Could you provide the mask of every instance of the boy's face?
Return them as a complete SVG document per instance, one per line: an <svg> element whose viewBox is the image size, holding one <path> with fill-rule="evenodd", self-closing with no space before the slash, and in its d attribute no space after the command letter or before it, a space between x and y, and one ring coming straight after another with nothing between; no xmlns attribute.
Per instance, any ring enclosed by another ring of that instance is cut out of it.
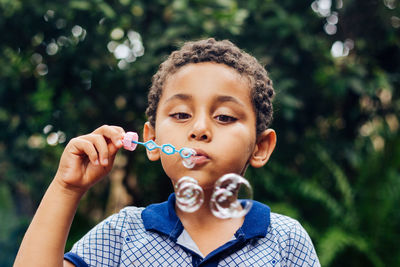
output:
<svg viewBox="0 0 400 267"><path fill-rule="evenodd" d="M195 160L196 164L193 169L187 169L182 164L182 160L177 153L169 156L157 150L148 152L149 158L153 160L161 159L164 170L174 183L184 176L189 176L195 178L203 188L212 187L217 179L227 173L237 173L243 175L246 167L255 150L256 144L256 118L250 95L250 89L247 79L243 78L233 69L222 64L212 63L207 62L187 65L178 70L175 74L169 77L163 89L162 96L158 104L155 129L147 124L145 128L149 134L145 135L145 139L154 139L158 145L170 143L178 149L185 147L193 148L197 153Z"/></svg>

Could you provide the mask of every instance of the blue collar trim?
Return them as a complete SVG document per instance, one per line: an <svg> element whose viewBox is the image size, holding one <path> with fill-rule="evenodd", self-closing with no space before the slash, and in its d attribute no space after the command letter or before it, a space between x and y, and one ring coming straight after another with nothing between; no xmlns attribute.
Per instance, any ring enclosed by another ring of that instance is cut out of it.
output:
<svg viewBox="0 0 400 267"><path fill-rule="evenodd" d="M242 232L246 240L257 237L265 237L267 233L270 222L270 208L266 205L259 202L253 200L253 205L249 212L245 217L244 223L241 228L240 227L235 236L238 237L239 233Z"/></svg>
<svg viewBox="0 0 400 267"><path fill-rule="evenodd" d="M175 211L175 194L173 193L169 196L168 201L157 204L149 205L142 213L142 217L145 229L159 232L168 236L175 242L183 230L183 226ZM268 227L270 223L270 208L262 203L253 200L253 206L246 216L243 224L235 234L235 237L246 240L257 237L266 237Z"/></svg>
<svg viewBox="0 0 400 267"><path fill-rule="evenodd" d="M145 229L149 231L150 230L156 231L161 233L167 235L175 242L183 230L183 226L179 218L176 214L175 209L175 194L173 193L169 196L168 201L157 204L152 204L143 210L141 216L142 217Z"/></svg>

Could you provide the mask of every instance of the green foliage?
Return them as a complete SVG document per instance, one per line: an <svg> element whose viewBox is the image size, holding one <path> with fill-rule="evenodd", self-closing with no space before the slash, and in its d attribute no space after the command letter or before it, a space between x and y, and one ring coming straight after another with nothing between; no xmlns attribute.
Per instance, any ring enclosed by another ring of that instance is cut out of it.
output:
<svg viewBox="0 0 400 267"><path fill-rule="evenodd" d="M170 52L185 41L207 37L227 38L258 58L271 74L276 90L274 128L278 135L278 146L266 168L248 170L247 175L255 191L255 199L270 205L273 211L292 216L301 222L313 238L322 266L395 266L400 264L400 232L400 133L399 129L400 99L400 36L400 13L395 1L332 1L333 5L323 10L323 1L293 1L256 0L240 1L235 0L111 1L99 0L39 1L0 0L0 155L0 266L10 266L25 231L34 212L54 174L65 143L75 136L89 132L103 124L119 125L128 130L141 131L145 119L146 93L156 68ZM165 200L172 189L159 163L148 162L143 149L133 153L121 152L117 169L121 171L122 183L131 199L128 203L140 206ZM97 222L112 212L114 176L96 185L82 201L72 227L67 249ZM129 57L117 53L117 45L135 50L136 54ZM329 27L336 27L336 32L329 31Z"/></svg>

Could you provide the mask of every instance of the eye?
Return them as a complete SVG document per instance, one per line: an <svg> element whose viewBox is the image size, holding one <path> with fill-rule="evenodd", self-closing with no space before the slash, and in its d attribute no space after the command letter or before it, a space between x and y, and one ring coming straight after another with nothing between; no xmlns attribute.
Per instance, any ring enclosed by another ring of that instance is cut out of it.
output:
<svg viewBox="0 0 400 267"><path fill-rule="evenodd" d="M177 120L186 120L190 118L191 116L190 114L182 112L178 112L176 113L170 114L170 118L171 117Z"/></svg>
<svg viewBox="0 0 400 267"><path fill-rule="evenodd" d="M223 123L231 123L237 121L237 118L227 115L218 115L214 117L216 118L215 119L220 122Z"/></svg>

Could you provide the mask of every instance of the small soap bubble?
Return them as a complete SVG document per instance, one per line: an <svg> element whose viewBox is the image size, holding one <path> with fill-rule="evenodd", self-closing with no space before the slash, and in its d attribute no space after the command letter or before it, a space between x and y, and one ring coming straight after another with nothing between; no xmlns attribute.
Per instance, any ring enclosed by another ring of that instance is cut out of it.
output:
<svg viewBox="0 0 400 267"><path fill-rule="evenodd" d="M182 158L182 162L183 166L189 169L192 169L195 165L194 157L191 157L187 158Z"/></svg>
<svg viewBox="0 0 400 267"><path fill-rule="evenodd" d="M182 159L182 162L183 166L190 169L194 167L195 165L194 156L196 155L196 151L190 148L185 148L187 147L180 149L179 153Z"/></svg>
<svg viewBox="0 0 400 267"><path fill-rule="evenodd" d="M196 151L193 149L184 147L184 148L181 149L180 152L179 152L182 158L188 158L192 156L195 156L196 155Z"/></svg>
<svg viewBox="0 0 400 267"><path fill-rule="evenodd" d="M204 199L204 194L202 188L198 184L198 183L195 179L191 177L185 176L180 179L175 185L176 203L179 209L185 212L193 212L199 209L203 203Z"/></svg>
<svg viewBox="0 0 400 267"><path fill-rule="evenodd" d="M225 219L230 218L236 218L245 216L248 213L252 206L252 189L248 181L244 178L237 174L230 173L223 176L215 182L215 189L211 197L210 206L212 212L214 216Z"/></svg>

